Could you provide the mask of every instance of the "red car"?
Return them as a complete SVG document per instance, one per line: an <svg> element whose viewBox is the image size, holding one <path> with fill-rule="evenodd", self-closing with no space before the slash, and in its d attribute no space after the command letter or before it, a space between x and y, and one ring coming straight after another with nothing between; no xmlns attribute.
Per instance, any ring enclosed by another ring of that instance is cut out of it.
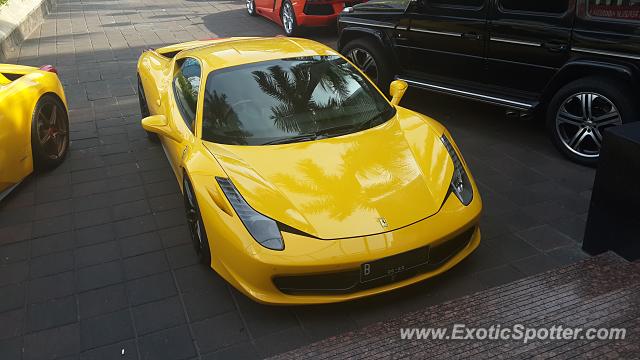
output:
<svg viewBox="0 0 640 360"><path fill-rule="evenodd" d="M310 27L329 26L335 24L337 16L344 8L364 1L326 0L246 0L246 5L249 15L254 16L258 14L263 16L281 25L287 36L294 35L299 27Z"/></svg>

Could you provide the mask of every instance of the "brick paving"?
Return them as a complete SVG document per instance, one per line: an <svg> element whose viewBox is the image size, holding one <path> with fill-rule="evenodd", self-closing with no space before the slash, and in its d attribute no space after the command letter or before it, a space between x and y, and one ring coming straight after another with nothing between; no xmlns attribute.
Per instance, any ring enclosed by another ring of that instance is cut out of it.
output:
<svg viewBox="0 0 640 360"><path fill-rule="evenodd" d="M585 258L580 247L594 171L569 163L557 155L539 126L530 121L506 119L501 109L411 90L402 104L438 118L450 128L470 164L481 189L485 206L482 245L467 261L441 277L393 293L350 303L308 307L271 307L253 303L222 281L216 274L198 264L189 243L179 190L160 147L148 141L141 127L135 85L135 63L142 49L180 41L235 35L277 35L282 30L265 19L246 16L243 1L134 0L59 0L55 10L16 52L10 61L28 65L56 64L69 100L72 141L68 160L56 170L30 177L0 204L0 359L100 358L145 359L206 359L270 356L371 323L511 281ZM335 34L327 30L307 34L330 45L335 44Z"/></svg>
<svg viewBox="0 0 640 360"><path fill-rule="evenodd" d="M640 348L640 262L629 263L610 252L557 270L553 270L408 314L392 320L380 322L355 331L327 339L275 357L272 359L334 359L339 358L362 359L438 358L469 359L522 358L526 357L567 359L575 357L586 358L609 358L626 359L637 358ZM424 340L403 340L400 336L400 329L415 328L447 328L451 337L453 324L463 324L469 328L488 328L499 324L502 329L510 328L517 324L522 324L529 328L561 326L585 331L589 328L626 328L625 339L598 340L574 339L568 340L538 339L527 342L506 339L493 341L432 339Z"/></svg>

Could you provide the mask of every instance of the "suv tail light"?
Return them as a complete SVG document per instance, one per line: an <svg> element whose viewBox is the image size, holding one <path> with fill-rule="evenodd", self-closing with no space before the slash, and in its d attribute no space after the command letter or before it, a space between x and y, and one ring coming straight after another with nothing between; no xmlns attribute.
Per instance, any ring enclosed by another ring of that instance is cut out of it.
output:
<svg viewBox="0 0 640 360"><path fill-rule="evenodd" d="M58 72L56 68L52 65L44 65L39 68L40 70L53 73L58 74Z"/></svg>

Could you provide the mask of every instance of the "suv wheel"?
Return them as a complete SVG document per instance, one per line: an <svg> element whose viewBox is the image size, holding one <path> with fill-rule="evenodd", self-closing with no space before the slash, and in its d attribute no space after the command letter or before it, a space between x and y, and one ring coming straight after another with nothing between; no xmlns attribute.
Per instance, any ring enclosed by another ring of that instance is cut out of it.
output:
<svg viewBox="0 0 640 360"><path fill-rule="evenodd" d="M625 94L630 94L624 88L612 83L606 79L593 77L579 80L569 83L558 91L551 101L547 114L547 129L554 145L566 156L573 161L586 165L595 165L599 157L604 132L606 128L632 121L634 114L634 106Z"/></svg>
<svg viewBox="0 0 640 360"><path fill-rule="evenodd" d="M392 76L390 63L384 55L383 49L377 44L369 39L364 38L354 40L346 44L342 50L342 54L349 59L352 63L360 68L385 94L388 91Z"/></svg>

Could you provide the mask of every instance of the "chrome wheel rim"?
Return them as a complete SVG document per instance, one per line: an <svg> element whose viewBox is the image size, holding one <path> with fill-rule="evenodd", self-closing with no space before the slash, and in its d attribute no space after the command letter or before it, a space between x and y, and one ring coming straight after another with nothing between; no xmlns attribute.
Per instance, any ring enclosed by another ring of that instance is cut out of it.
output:
<svg viewBox="0 0 640 360"><path fill-rule="evenodd" d="M289 2L285 3L282 12L282 21L284 29L287 34L291 34L293 30L294 24L294 16L292 7Z"/></svg>
<svg viewBox="0 0 640 360"><path fill-rule="evenodd" d="M204 243L203 229L202 224L198 215L196 203L194 195L189 185L186 183L184 184L185 200L185 206L186 216L190 233L192 240L193 245L197 253L198 254L202 254L205 248Z"/></svg>
<svg viewBox="0 0 640 360"><path fill-rule="evenodd" d="M246 0L246 7L249 14L253 14L254 10L254 0Z"/></svg>
<svg viewBox="0 0 640 360"><path fill-rule="evenodd" d="M570 96L561 105L556 115L556 130L558 135L566 149L579 156L587 158L598 158L602 143L602 135L605 128L622 124L622 118L615 104L606 97L600 94L593 92L581 92Z"/></svg>
<svg viewBox="0 0 640 360"><path fill-rule="evenodd" d="M53 102L49 102L40 108L36 117L37 125L37 133L40 146L44 151L45 155L50 159L55 160L63 157L66 150L68 133L67 123L64 119L65 114L62 108L57 105Z"/></svg>
<svg viewBox="0 0 640 360"><path fill-rule="evenodd" d="M363 49L358 48L354 48L347 53L347 58L352 62L366 74L373 82L378 83L378 68L376 63L372 55L367 51Z"/></svg>

